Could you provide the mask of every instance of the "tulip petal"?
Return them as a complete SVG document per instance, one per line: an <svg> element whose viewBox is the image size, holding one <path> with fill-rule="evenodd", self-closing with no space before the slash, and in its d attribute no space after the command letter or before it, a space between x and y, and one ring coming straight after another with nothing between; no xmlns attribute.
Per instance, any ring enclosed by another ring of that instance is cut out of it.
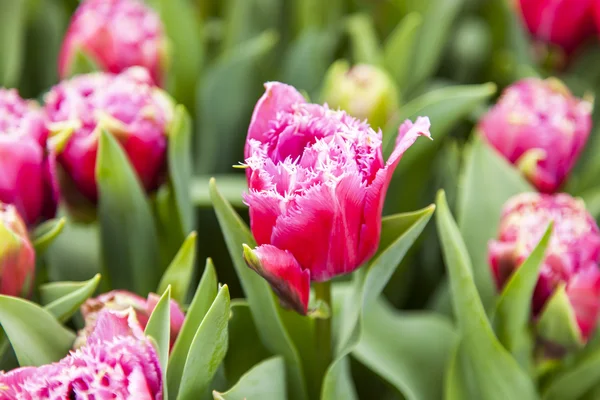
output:
<svg viewBox="0 0 600 400"><path fill-rule="evenodd" d="M273 290L279 298L283 306L290 308L303 315L307 314L310 291L310 272L303 269L291 253L271 245L265 245L252 249L244 244L244 258L248 266L269 282Z"/></svg>
<svg viewBox="0 0 600 400"><path fill-rule="evenodd" d="M269 131L269 121L275 120L278 112L282 111L289 110L293 104L305 103L305 99L294 87L278 82L268 82L264 84L266 91L260 99L255 107L248 130L248 139L258 140L260 142L265 142L266 138L265 134ZM245 158L250 157L248 145L246 145L245 152Z"/></svg>
<svg viewBox="0 0 600 400"><path fill-rule="evenodd" d="M250 225L255 239L258 245L267 244L271 242L272 232L276 222L277 218L280 213L280 200L271 193L267 192L261 192L252 190L248 193L243 195L244 201L249 207Z"/></svg>
<svg viewBox="0 0 600 400"><path fill-rule="evenodd" d="M573 308L578 325L583 339L587 340L596 327L596 323L600 314L600 269L596 264L590 263L579 271L568 283L566 289L566 293Z"/></svg>
<svg viewBox="0 0 600 400"><path fill-rule="evenodd" d="M363 219L364 223L361 230L360 236L359 257L363 262L371 257L376 251L379 242L381 231L380 219L382 214L385 195L394 172L397 165L405 151L414 143L419 136L431 137L429 130L430 126L429 118L425 117L418 117L414 125L411 120L406 120L400 127L394 150L387 161L385 167L377 172L374 180L367 189Z"/></svg>
<svg viewBox="0 0 600 400"><path fill-rule="evenodd" d="M117 311L106 309L101 310L98 316L96 324L93 331L88 338L88 343L100 342L113 339L118 336L132 336L138 338L143 338L144 334L138 322L133 308L122 311Z"/></svg>

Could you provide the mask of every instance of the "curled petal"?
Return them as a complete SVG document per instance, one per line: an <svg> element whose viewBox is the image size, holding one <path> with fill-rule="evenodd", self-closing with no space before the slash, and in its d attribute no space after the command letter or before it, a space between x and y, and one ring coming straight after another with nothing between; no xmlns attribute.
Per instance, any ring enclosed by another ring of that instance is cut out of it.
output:
<svg viewBox="0 0 600 400"><path fill-rule="evenodd" d="M287 251L279 249L271 245L263 245L258 247L253 250L244 244L244 258L248 266L268 281L272 288L279 298L281 302L285 307L290 308L303 315L307 314L310 292L310 272L303 269L291 253Z"/></svg>
<svg viewBox="0 0 600 400"><path fill-rule="evenodd" d="M122 311L103 309L99 314L93 331L88 338L88 343L100 342L110 340L118 336L132 336L138 338L143 338L144 334L138 322L133 307Z"/></svg>

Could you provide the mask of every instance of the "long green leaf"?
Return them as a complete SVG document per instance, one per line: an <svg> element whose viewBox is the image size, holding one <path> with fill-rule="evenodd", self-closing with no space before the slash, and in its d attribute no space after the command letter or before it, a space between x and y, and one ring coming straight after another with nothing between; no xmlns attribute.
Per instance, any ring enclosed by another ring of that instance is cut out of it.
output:
<svg viewBox="0 0 600 400"><path fill-rule="evenodd" d="M99 140L99 148L96 169L96 175L99 191L99 201L98 210L101 236L102 258L112 287L116 288L132 290L141 295L145 295L156 288L160 278L160 271L158 263L158 240L151 210L143 189L123 150L112 135L103 130Z"/></svg>
<svg viewBox="0 0 600 400"><path fill-rule="evenodd" d="M388 71L395 80L398 87L402 90L405 86L408 78L412 60L412 56L416 43L418 30L422 23L422 18L419 13L413 12L403 17L394 30L386 40L384 47L384 64Z"/></svg>
<svg viewBox="0 0 600 400"><path fill-rule="evenodd" d="M287 399L285 379L285 364L282 357L273 357L258 364L251 369L244 375L240 379L232 388L223 393L213 392L214 400L235 400L258 399L266 400L271 399L276 400L283 400Z"/></svg>
<svg viewBox="0 0 600 400"><path fill-rule="evenodd" d="M479 294L486 309L490 310L493 304L495 290L487 260L487 244L489 240L496 236L502 208L505 202L511 197L516 194L533 190L516 169L509 164L480 138L476 137L470 149L466 154L458 197L457 211L459 228L472 261L474 278Z"/></svg>
<svg viewBox="0 0 600 400"><path fill-rule="evenodd" d="M158 293L164 293L169 285L171 288L171 295L174 300L181 304L185 302L194 268L195 255L196 251L196 240L197 236L196 232L190 233L173 260L163 275L158 288Z"/></svg>
<svg viewBox="0 0 600 400"><path fill-rule="evenodd" d="M378 65L383 64L383 54L372 19L368 14L356 14L347 18L346 24L346 28L350 37L353 56L355 63L360 63Z"/></svg>
<svg viewBox="0 0 600 400"><path fill-rule="evenodd" d="M207 395L212 380L227 351L228 332L227 327L230 314L230 299L228 286L224 285L219 291L216 298L199 327L191 344L183 372L177 400L196 400Z"/></svg>
<svg viewBox="0 0 600 400"><path fill-rule="evenodd" d="M505 286L498 300L494 316L497 334L500 341L506 349L510 351L517 360L528 360L532 354L523 354L519 346L522 342L523 336L527 336L527 329L530 318L531 302L546 249L552 233L552 224L550 224L542 238L525 261L513 274Z"/></svg>
<svg viewBox="0 0 600 400"><path fill-rule="evenodd" d="M100 274L97 274L95 277L85 282L77 283L78 287L74 290L46 304L44 308L52 314L58 321L63 323L69 319L74 314L78 311L80 307L87 299L93 295L101 279ZM47 293L45 298L48 298Z"/></svg>
<svg viewBox="0 0 600 400"><path fill-rule="evenodd" d="M18 82L21 69L21 64L23 60L24 39L27 5L25 1L2 1L0 4L0 86L12 87Z"/></svg>
<svg viewBox="0 0 600 400"><path fill-rule="evenodd" d="M443 388L439 383L443 381L447 364L456 340L456 334L449 321L435 314L397 312L382 300L374 303L365 312L362 338L352 353L356 358L389 382L402 393L407 400L442 399Z"/></svg>
<svg viewBox="0 0 600 400"><path fill-rule="evenodd" d="M548 387L543 390L543 400L576 400L581 399L584 394L594 388L600 380L600 348L595 348L593 351L581 360L560 374L552 378L551 382Z"/></svg>
<svg viewBox="0 0 600 400"><path fill-rule="evenodd" d="M461 347L466 353L469 363L472 367L470 372L481 394L481 398L490 399L507 399L511 398L528 399L534 399L538 398L532 381L511 356L501 345L495 336L476 288L468 253L457 226L451 214L446 201L444 191L439 191L436 202L438 209L436 221L450 282L453 305L461 337L469 345Z"/></svg>
<svg viewBox="0 0 600 400"><path fill-rule="evenodd" d="M28 366L39 366L57 361L66 356L74 341L75 335L60 324L52 314L35 304L22 299L8 296L0 295L0 324L9 339L21 367Z"/></svg>
<svg viewBox="0 0 600 400"><path fill-rule="evenodd" d="M247 267L242 255L242 243L254 247L255 242L247 226L218 191L215 180L210 181L210 191L215 211L236 271L252 312L253 318L262 342L272 353L282 355L286 362L286 368L289 386L289 394L292 399L306 399L306 389L300 359L297 352L279 316L280 306L276 300L267 282Z"/></svg>
<svg viewBox="0 0 600 400"><path fill-rule="evenodd" d="M188 308L184 322L172 349L167 375L167 380L170 398L176 399L189 351L197 331L205 316L216 297L217 293L217 276L211 258L207 259L204 271L189 308Z"/></svg>
<svg viewBox="0 0 600 400"><path fill-rule="evenodd" d="M168 358L170 346L170 300L171 288L167 287L157 303L149 318L148 322L145 329L145 335L153 338L158 346L157 350L163 374L167 373Z"/></svg>

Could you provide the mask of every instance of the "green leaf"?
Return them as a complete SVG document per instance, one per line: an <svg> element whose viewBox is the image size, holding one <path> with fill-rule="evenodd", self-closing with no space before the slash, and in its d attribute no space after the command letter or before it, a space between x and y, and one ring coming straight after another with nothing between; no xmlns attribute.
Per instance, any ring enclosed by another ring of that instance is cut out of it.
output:
<svg viewBox="0 0 600 400"><path fill-rule="evenodd" d="M226 175L216 175L215 178L219 183L220 192L227 201L235 207L241 207L244 205L242 196L240 194L248 190L246 174L228 174ZM195 206L202 207L212 206L209 189L209 181L213 176L203 175L205 176L195 176L192 180L190 189L192 200Z"/></svg>
<svg viewBox="0 0 600 400"><path fill-rule="evenodd" d="M166 400L168 397L168 383L166 379L168 371L168 364L170 345L170 338L171 318L170 313L171 289L169 285L157 303L149 318L148 322L145 329L145 335L152 340L158 354L159 360L161 366L163 383L163 392Z"/></svg>
<svg viewBox="0 0 600 400"><path fill-rule="evenodd" d="M376 65L381 65L383 62L383 54L372 19L369 14L357 14L347 17L346 25L346 29L350 37L350 42L352 49L353 58L355 63L360 63Z"/></svg>
<svg viewBox="0 0 600 400"><path fill-rule="evenodd" d="M191 344L183 372L179 391L178 400L196 400L208 394L210 384L227 351L228 332L227 327L230 314L230 299L228 286L224 285L220 290L197 331Z"/></svg>
<svg viewBox="0 0 600 400"><path fill-rule="evenodd" d="M553 377L548 387L543 390L543 400L578 400L597 385L600 380L600 348L596 347L577 362L561 373ZM591 397L590 400L594 399L596 397Z"/></svg>
<svg viewBox="0 0 600 400"><path fill-rule="evenodd" d="M201 35L202 31L191 4L185 0L146 0L159 14L167 35L170 40L167 57L172 56L171 60L165 60L169 68L167 82L171 93L190 110L195 110L195 101L194 92L202 64L204 42Z"/></svg>
<svg viewBox="0 0 600 400"><path fill-rule="evenodd" d="M231 306L231 318L229 322L229 335L228 352L224 360L224 368L226 377L228 382L237 382L249 370L254 366L268 358L271 354L268 351L262 344L255 325L253 321L251 311L246 301L237 299L232 301ZM310 345L314 344L309 339ZM286 368L284 363L281 368Z"/></svg>
<svg viewBox="0 0 600 400"><path fill-rule="evenodd" d="M142 187L122 148L111 134L103 131L100 137L96 171L99 193L99 203L98 208L103 262L112 288L131 290L143 296L157 287L161 275L158 263L158 240L151 210Z"/></svg>
<svg viewBox="0 0 600 400"><path fill-rule="evenodd" d="M158 288L158 293L164 293L170 285L171 287L171 295L174 300L181 304L185 303L194 268L195 255L196 251L196 240L197 236L196 232L192 232L188 236L173 260L163 275Z"/></svg>
<svg viewBox="0 0 600 400"><path fill-rule="evenodd" d="M13 87L18 82L23 59L24 39L26 16L26 1L2 1L0 4L0 86L9 87Z"/></svg>
<svg viewBox="0 0 600 400"><path fill-rule="evenodd" d="M103 70L94 60L91 55L87 54L83 49L77 48L71 58L66 75L67 79L73 77L77 75L90 73Z"/></svg>
<svg viewBox="0 0 600 400"><path fill-rule="evenodd" d="M264 57L273 50L278 40L278 34L274 31L267 31L241 44L236 48L220 57L206 72L202 82L197 88L198 123L197 130L199 134L197 144L198 173L212 173L226 168L230 169L232 164L241 161L237 143L241 142L245 136L253 105L261 88L257 83L255 77L256 71Z"/></svg>
<svg viewBox="0 0 600 400"><path fill-rule="evenodd" d="M311 29L301 32L303 33L288 46L283 57L281 69L281 80L301 90L308 92L311 97L315 96L330 65L335 60L335 49L339 39L339 35L337 31L329 30L320 30Z"/></svg>
<svg viewBox="0 0 600 400"><path fill-rule="evenodd" d="M63 323L70 319L79 309L84 302L93 295L101 279L100 273L93 278L84 282L76 283L77 287L72 291L61 296L50 302L46 303L44 308L52 314L59 322ZM42 299L48 299L48 292L46 289L46 295L42 294ZM61 283L53 283L52 285L56 285Z"/></svg>
<svg viewBox="0 0 600 400"><path fill-rule="evenodd" d="M282 357L273 357L258 364L251 369L244 375L240 379L232 388L223 393L213 392L214 400L220 400L271 399L279 399L283 400L287 399L285 379L285 364Z"/></svg>
<svg viewBox="0 0 600 400"><path fill-rule="evenodd" d="M41 285L39 289L40 293L40 302L42 305L46 305L60 298L68 295L72 293L85 286L88 282L72 282L69 281L65 282L53 282Z"/></svg>
<svg viewBox="0 0 600 400"><path fill-rule="evenodd" d="M411 65L412 58L412 54L416 45L418 30L422 23L422 18L420 14L413 12L405 16L398 24L394 30L385 41L384 50L384 64L390 74L394 79L399 88L403 89L406 85Z"/></svg>
<svg viewBox="0 0 600 400"><path fill-rule="evenodd" d="M177 398L178 391L190 348L199 327L215 299L217 294L217 276L211 259L209 258L206 262L205 268L191 303L186 313L186 317L172 349L171 355L167 372L167 380L169 391L169 397L173 399Z"/></svg>
<svg viewBox="0 0 600 400"><path fill-rule="evenodd" d="M418 211L386 217L382 221L382 233L378 250L367 266L360 269L354 274L353 291L352 295L347 297L341 311L338 336L335 350L336 358L329 368L325 376L321 396L333 399L338 398L351 398L354 390L351 385L351 379L348 375L347 356L359 342L363 323L361 320L363 311L368 309L381 292L404 256L425 227L436 207L430 206Z"/></svg>
<svg viewBox="0 0 600 400"><path fill-rule="evenodd" d="M444 191L439 191L436 202L438 209L436 220L450 282L454 310L461 337L469 346L459 347L464 350L469 363L472 367L470 373L480 392L481 398L490 399L507 399L511 398L528 399L534 399L538 397L533 383L527 375L519 366L515 360L501 345L495 336L476 288L468 253L457 226L451 214L446 201Z"/></svg>
<svg viewBox="0 0 600 400"><path fill-rule="evenodd" d="M552 224L550 224L542 238L522 265L516 270L508 281L498 299L494 315L494 320L499 340L504 346L524 367L526 361L530 360L531 354L527 353L523 354L524 349L520 348L524 336L527 337L531 311L531 302L541 266L552 232Z"/></svg>
<svg viewBox="0 0 600 400"><path fill-rule="evenodd" d="M411 72L410 88L411 90L425 81L436 71L441 60L446 40L450 35L450 30L455 19L462 5L463 0L435 0L430 2L429 6L423 16L423 23L417 35L418 41L415 47L412 55L413 61L413 66Z"/></svg>
<svg viewBox="0 0 600 400"><path fill-rule="evenodd" d="M457 336L449 321L433 313L429 314L417 312L398 312L381 299L365 310L362 338L352 353L357 359L390 383L403 394L406 399L441 399L443 387L439 383L443 381L447 363L452 352Z"/></svg>
<svg viewBox="0 0 600 400"><path fill-rule="evenodd" d="M568 297L566 291L566 286L564 283L558 285L551 296L546 303L542 311L536 324L536 327L541 337L551 342L569 349L581 347L585 344L578 325L574 310Z"/></svg>
<svg viewBox="0 0 600 400"><path fill-rule="evenodd" d="M175 198L176 211L182 239L193 230L193 224L195 220L193 204L191 200L189 188L192 177L191 145L192 125L189 115L182 105L177 105L175 109L175 114L168 133L169 142L168 147L168 159L169 179L173 194Z"/></svg>
<svg viewBox="0 0 600 400"><path fill-rule="evenodd" d="M465 157L464 167L458 197L457 211L459 228L472 261L474 277L478 292L486 309L491 309L496 293L487 259L487 247L488 241L496 236L502 208L505 202L512 196L522 192L534 191L516 169L479 137L477 136Z"/></svg>
<svg viewBox="0 0 600 400"><path fill-rule="evenodd" d="M35 252L38 257L45 252L47 248L51 245L54 240L62 231L66 222L66 218L62 218L58 219L53 219L46 221L35 228L32 239Z"/></svg>
<svg viewBox="0 0 600 400"><path fill-rule="evenodd" d="M214 178L210 183L210 192L216 214L236 271L252 312L253 318L263 345L273 353L283 356L286 362L287 377L289 385L289 396L295 399L306 399L306 389L300 359L297 351L279 316L281 308L267 282L247 267L242 255L242 245L246 244L253 248L256 244L247 226L218 191Z"/></svg>
<svg viewBox="0 0 600 400"><path fill-rule="evenodd" d="M465 352L462 348L463 346L462 341L458 340L453 350L446 374L444 386L444 400L461 400L471 398L477 398L476 394L476 388L470 387L468 379L469 377L465 376L462 372L465 366L461 365L462 358L464 358Z"/></svg>
<svg viewBox="0 0 600 400"><path fill-rule="evenodd" d="M28 366L38 366L51 363L59 360L65 356L71 348L75 335L60 324L52 314L35 304L22 299L8 296L0 295L0 324L11 343L21 367Z"/></svg>

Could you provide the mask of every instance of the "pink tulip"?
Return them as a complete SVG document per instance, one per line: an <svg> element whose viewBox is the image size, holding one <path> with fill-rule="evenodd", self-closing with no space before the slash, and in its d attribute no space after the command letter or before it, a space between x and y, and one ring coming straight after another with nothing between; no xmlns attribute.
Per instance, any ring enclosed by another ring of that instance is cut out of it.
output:
<svg viewBox="0 0 600 400"><path fill-rule="evenodd" d="M6 89L0 88L0 172L0 201L14 205L29 226L44 219L54 217L58 196L52 161L46 153L46 146L47 132L42 111L35 102L23 100L14 89Z"/></svg>
<svg viewBox="0 0 600 400"><path fill-rule="evenodd" d="M341 111L332 110L325 106L307 103L299 92L292 87L281 83L266 83L266 92L257 103L250 124L245 151L249 192L243 197L249 208L252 232L259 247L253 251L246 249L246 259L250 267L266 278L282 300L283 304L298 311L307 311L309 281L326 281L338 275L350 273L370 258L376 251L380 239L382 209L388 185L394 170L402 155L420 135L429 136L429 119L420 117L416 123L407 120L401 125L395 149L386 164L382 158L382 132L376 132L367 125Z"/></svg>
<svg viewBox="0 0 600 400"><path fill-rule="evenodd" d="M542 41L557 45L569 53L576 49L583 41L593 35L594 29L592 14L595 0L519 0L521 14L528 29L533 36Z"/></svg>
<svg viewBox="0 0 600 400"><path fill-rule="evenodd" d="M82 52L103 70L112 73L119 73L133 66L140 66L148 69L154 82L158 85L162 84L165 72L167 41L160 18L156 12L139 0L85 0L78 8L73 16L61 49L59 57L59 73L62 78L68 77L78 51Z"/></svg>
<svg viewBox="0 0 600 400"><path fill-rule="evenodd" d="M135 316L131 310L118 312L110 310L105 310L100 313L96 327L89 339L87 345L69 354L59 362L39 367L24 367L5 373L0 373L0 399L18 399L31 400L38 399L88 399L105 400L112 399L135 400L162 400L162 374L156 350L135 324Z"/></svg>
<svg viewBox="0 0 600 400"><path fill-rule="evenodd" d="M511 275L526 259L542 237L549 223L553 221L553 231L542 265L532 301L532 309L535 317L539 315L558 286L565 284L566 293L575 316L583 339L586 340L592 332L600 315L600 269L598 265L600 258L600 230L592 217L586 210L582 201L565 194L548 195L533 193L525 193L512 198L505 204L500 224L498 239L490 242L489 249L489 260L498 288L502 289Z"/></svg>
<svg viewBox="0 0 600 400"><path fill-rule="evenodd" d="M513 164L519 167L530 182L536 186L539 191L546 193L552 193L558 190L575 164L588 138L591 128L591 103L574 97L560 81L551 78L546 80L534 79L527 79L519 81L505 90L497 103L480 121L478 128L489 143Z"/></svg>
<svg viewBox="0 0 600 400"><path fill-rule="evenodd" d="M95 171L99 137L102 130L106 130L114 136L123 147L144 188L149 191L156 189L161 182L166 156L168 126L172 118L174 105L166 93L154 86L146 70L139 67L133 67L118 75L103 73L96 73L79 76L55 86L45 97L46 103L45 107L57 160L80 193L93 203L97 201L97 187Z"/></svg>
<svg viewBox="0 0 600 400"><path fill-rule="evenodd" d="M104 309L122 311L131 308L135 311L135 325L143 331L147 324L150 317L160 298L156 293L149 293L147 300L133 293L123 290L114 290L96 297L88 299L81 307L81 312L85 322L85 327L80 331L75 344L76 349L83 346L88 339L89 334L95 330L98 318L101 313ZM170 336L171 346L173 345L182 326L184 321L185 315L176 301L171 300L170 305L170 313L171 325Z"/></svg>
<svg viewBox="0 0 600 400"><path fill-rule="evenodd" d="M14 206L0 203L0 294L14 296L21 296L26 297L30 294L35 272L35 252L28 236L27 228Z"/></svg>

